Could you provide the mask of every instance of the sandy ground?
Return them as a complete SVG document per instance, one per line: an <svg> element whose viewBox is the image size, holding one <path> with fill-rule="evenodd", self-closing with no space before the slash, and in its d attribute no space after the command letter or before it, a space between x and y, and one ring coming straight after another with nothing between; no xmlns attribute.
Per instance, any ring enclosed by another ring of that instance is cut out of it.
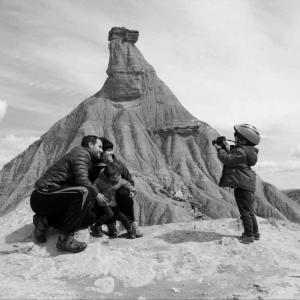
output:
<svg viewBox="0 0 300 300"><path fill-rule="evenodd" d="M243 231L238 219L222 219L160 225L143 228L144 237L132 241L122 237L112 240L105 237L98 239L90 237L87 230L80 231L78 239L88 241L88 248L83 252L76 254L62 254L55 249L57 234L54 230L50 231L47 243L41 246L33 242L32 229L32 216L27 199L16 210L0 218L0 299L136 299L140 300L155 299L222 299L227 300L250 299L300 299L300 225L285 221L258 219L262 236L261 240L249 245L240 244L235 237Z"/></svg>

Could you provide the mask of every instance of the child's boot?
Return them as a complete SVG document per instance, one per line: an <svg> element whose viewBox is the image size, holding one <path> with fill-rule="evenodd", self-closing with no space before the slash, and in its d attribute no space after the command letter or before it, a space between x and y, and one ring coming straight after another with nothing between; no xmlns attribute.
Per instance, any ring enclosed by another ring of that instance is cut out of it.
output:
<svg viewBox="0 0 300 300"><path fill-rule="evenodd" d="M143 235L139 227L138 226L137 222L135 221L131 223L133 224L132 225L135 230L136 239L137 238L143 237Z"/></svg>
<svg viewBox="0 0 300 300"><path fill-rule="evenodd" d="M118 232L116 226L116 222L115 220L107 224L108 230L108 236L111 238L116 238L118 236Z"/></svg>
<svg viewBox="0 0 300 300"><path fill-rule="evenodd" d="M93 237L98 238L103 237L102 226L100 225L95 224L91 226L90 229L90 235Z"/></svg>
<svg viewBox="0 0 300 300"><path fill-rule="evenodd" d="M246 244L252 243L254 242L254 238L253 236L249 236L243 235L237 239L240 241L238 242Z"/></svg>
<svg viewBox="0 0 300 300"><path fill-rule="evenodd" d="M260 240L260 234L261 233L257 232L255 233L254 234L254 239L256 240Z"/></svg>
<svg viewBox="0 0 300 300"><path fill-rule="evenodd" d="M258 232L254 233L254 240L260 240L260 234L261 233ZM238 237L239 239L245 237L245 232L243 232L241 236Z"/></svg>
<svg viewBox="0 0 300 300"><path fill-rule="evenodd" d="M135 239L137 237L136 234L135 228L131 225L129 229L127 229L127 238L130 239Z"/></svg>

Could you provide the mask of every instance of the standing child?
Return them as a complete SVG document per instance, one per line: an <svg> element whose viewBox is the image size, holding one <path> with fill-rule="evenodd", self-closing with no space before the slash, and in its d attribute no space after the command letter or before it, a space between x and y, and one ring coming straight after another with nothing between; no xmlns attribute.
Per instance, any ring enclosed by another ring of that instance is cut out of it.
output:
<svg viewBox="0 0 300 300"><path fill-rule="evenodd" d="M254 147L260 143L260 135L256 127L249 124L240 124L234 126L235 145L228 149L224 139L223 145L214 144L214 145L218 152L218 157L224 166L219 185L222 187L229 187L234 188L234 195L240 214L244 229L243 233L239 238L239 242L247 244L251 243L255 240L259 240L260 236L258 229L258 226L253 207L254 201L254 194L256 186L256 173L250 168L257 163L258 149Z"/></svg>
<svg viewBox="0 0 300 300"><path fill-rule="evenodd" d="M114 220L118 220L122 222L127 231L127 237L132 239L136 237L134 228L131 223L127 217L119 208L116 201L116 192L119 188L123 187L129 191L129 196L132 197L136 194L136 191L132 185L127 181L121 177L121 171L119 167L115 164L111 162L107 164L103 171L99 173L98 177L94 183L99 190L99 194L100 193L104 195L104 200L98 200L97 203L98 206L96 215L98 216L95 223L91 228L91 235L95 237L100 237L103 235L101 226Z"/></svg>

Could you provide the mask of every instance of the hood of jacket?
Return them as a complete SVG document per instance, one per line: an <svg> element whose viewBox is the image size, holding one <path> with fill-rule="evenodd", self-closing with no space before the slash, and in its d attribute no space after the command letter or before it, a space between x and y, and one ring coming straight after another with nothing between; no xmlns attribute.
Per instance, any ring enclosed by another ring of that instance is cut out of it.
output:
<svg viewBox="0 0 300 300"><path fill-rule="evenodd" d="M253 166L257 163L258 157L258 151L259 151L256 147L248 145L241 145L238 147L240 147L245 151L246 155L247 162L249 166Z"/></svg>

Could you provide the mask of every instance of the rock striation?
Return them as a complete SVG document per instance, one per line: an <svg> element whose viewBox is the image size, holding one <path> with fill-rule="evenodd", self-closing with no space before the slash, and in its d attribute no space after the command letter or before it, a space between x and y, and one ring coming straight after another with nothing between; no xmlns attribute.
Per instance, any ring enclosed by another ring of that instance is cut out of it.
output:
<svg viewBox="0 0 300 300"><path fill-rule="evenodd" d="M81 141L82 136L89 134L108 137L114 144L118 158L124 161L134 176L139 193L136 200L136 212L141 224L156 224L191 220L197 218L238 217L238 211L231 191L217 186L223 168L210 141L219 135L208 123L198 120L184 108L173 93L158 77L153 67L148 63L135 45L138 38L138 31L128 30L123 27L113 27L109 34L109 48L110 54L107 72L108 77L100 91L84 101L68 115L56 123L37 141L21 154L4 166L0 173L0 212L4 213L13 208L30 194L35 181L49 166ZM287 218L293 221L300 222L300 206L271 185L259 179L257 183L257 214L262 217L270 217Z"/></svg>
<svg viewBox="0 0 300 300"><path fill-rule="evenodd" d="M282 192L297 203L300 204L300 189L290 189L286 190L283 190Z"/></svg>

